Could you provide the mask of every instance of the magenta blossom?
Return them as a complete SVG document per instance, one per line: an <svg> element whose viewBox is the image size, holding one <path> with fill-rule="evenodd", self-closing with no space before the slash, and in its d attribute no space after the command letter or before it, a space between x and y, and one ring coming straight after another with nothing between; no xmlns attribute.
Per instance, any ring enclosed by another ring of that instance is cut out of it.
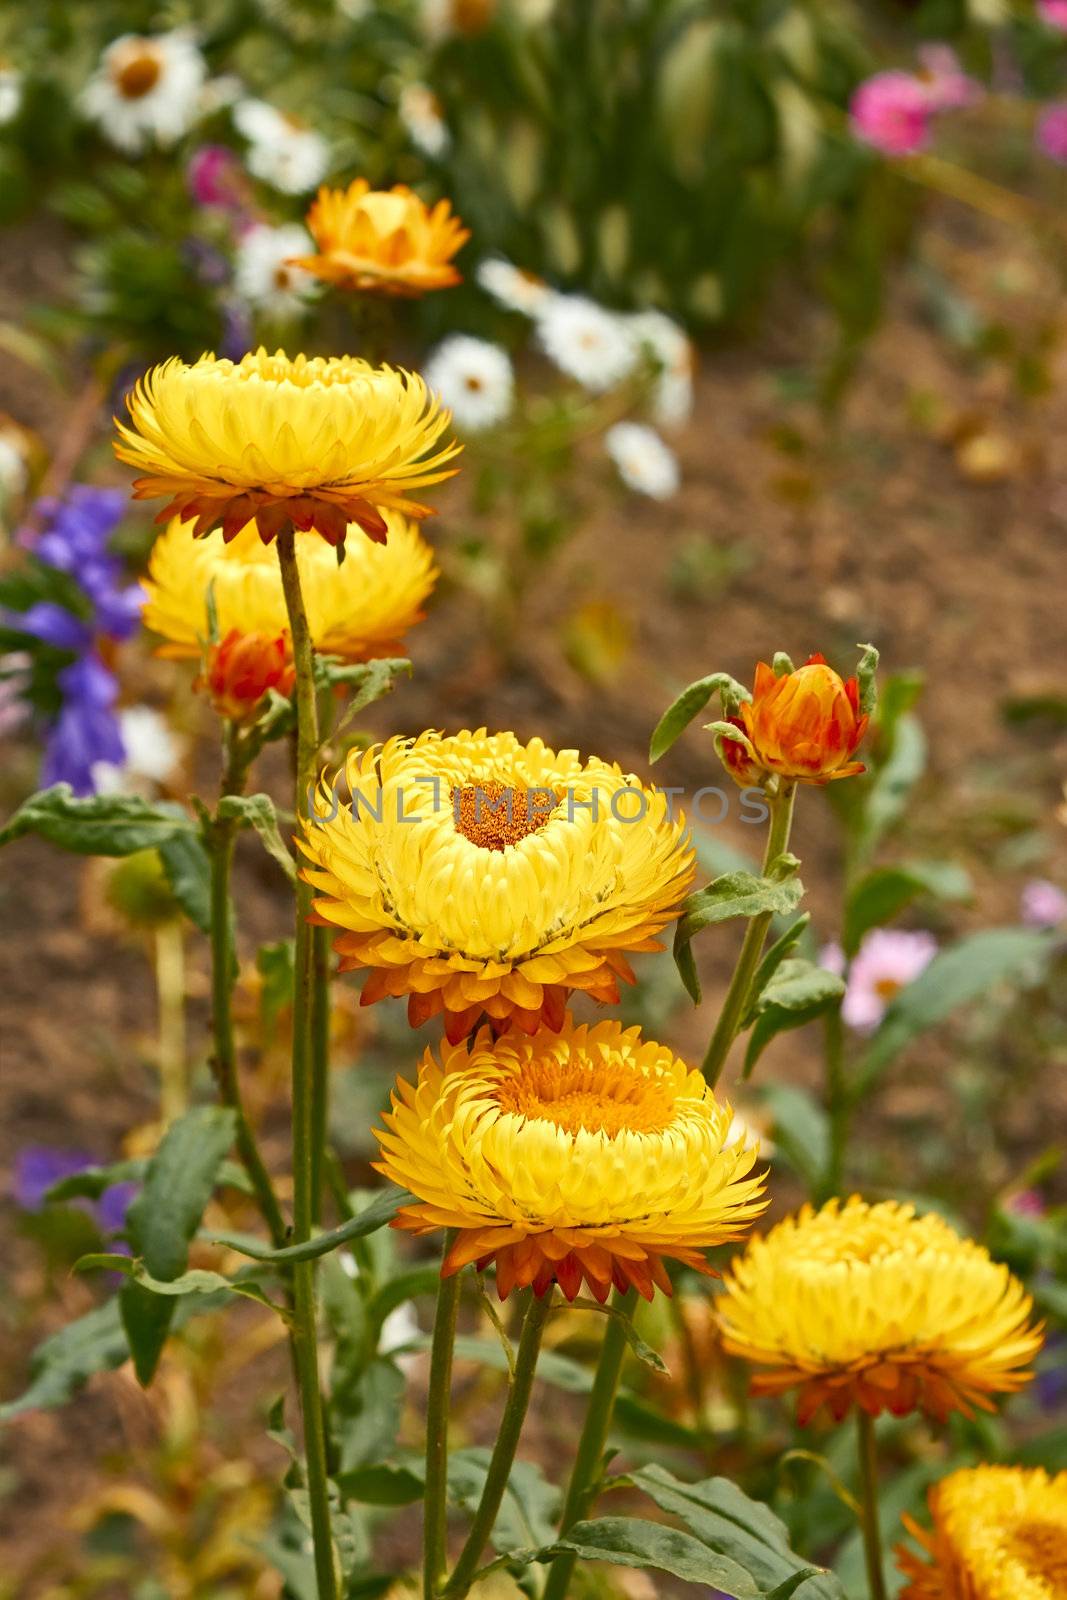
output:
<svg viewBox="0 0 1067 1600"><path fill-rule="evenodd" d="M935 112L959 109L972 104L981 97L983 90L980 84L965 73L954 50L949 45L936 43L924 46L918 51L920 63L919 81L925 91L930 109Z"/></svg>
<svg viewBox="0 0 1067 1600"><path fill-rule="evenodd" d="M899 157L915 153L924 147L928 140L930 119L933 110L926 87L913 75L900 71L884 71L876 74L859 85L853 95L850 107L851 125L856 136L885 155Z"/></svg>
<svg viewBox="0 0 1067 1600"><path fill-rule="evenodd" d="M1067 165L1067 101L1060 101L1048 106L1038 121L1036 132L1036 144L1039 149L1057 163Z"/></svg>
<svg viewBox="0 0 1067 1600"><path fill-rule="evenodd" d="M1037 0L1037 9L1041 19L1052 27L1061 31L1067 32L1067 0Z"/></svg>
<svg viewBox="0 0 1067 1600"><path fill-rule="evenodd" d="M900 990L919 976L937 953L937 942L929 932L876 928L865 936L847 972L847 985L841 1012L844 1022L859 1032L872 1032L881 1021L890 1002ZM843 975L847 966L840 946L830 945L823 950L820 959L825 968Z"/></svg>
<svg viewBox="0 0 1067 1600"><path fill-rule="evenodd" d="M249 185L243 168L235 153L223 145L206 145L199 148L192 154L186 169L186 179L191 196L199 205L242 216L249 210Z"/></svg>
<svg viewBox="0 0 1067 1600"><path fill-rule="evenodd" d="M1021 919L1026 925L1042 928L1055 928L1067 922L1067 893L1049 880L1035 879L1025 884L1021 896Z"/></svg>

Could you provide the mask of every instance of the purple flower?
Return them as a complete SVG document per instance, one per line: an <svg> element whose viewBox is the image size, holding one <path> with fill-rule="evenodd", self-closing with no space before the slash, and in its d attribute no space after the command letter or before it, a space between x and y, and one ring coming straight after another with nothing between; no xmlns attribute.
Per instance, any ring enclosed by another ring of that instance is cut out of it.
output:
<svg viewBox="0 0 1067 1600"><path fill-rule="evenodd" d="M76 795L85 796L95 793L93 767L101 761L120 767L126 756L118 719L113 709L118 690L117 682L96 654L90 654L59 672L57 681L64 695L64 704L47 737L41 779L44 787L61 782L68 782Z"/></svg>
<svg viewBox="0 0 1067 1600"><path fill-rule="evenodd" d="M8 623L19 631L55 648L79 653L89 648L92 640L92 631L87 623L59 604L42 600L21 613L7 613Z"/></svg>
<svg viewBox="0 0 1067 1600"><path fill-rule="evenodd" d="M227 283L231 276L231 267L224 254L214 246L200 239L189 238L184 241L182 248L183 254L193 270L199 282L211 287L217 287Z"/></svg>
<svg viewBox="0 0 1067 1600"><path fill-rule="evenodd" d="M1067 921L1067 893L1048 880L1034 879L1025 884L1021 896L1021 917L1023 922L1030 926L1053 929Z"/></svg>
<svg viewBox="0 0 1067 1600"><path fill-rule="evenodd" d="M35 1212L43 1207L45 1194L62 1179L80 1172L94 1164L94 1158L84 1151L42 1146L27 1146L16 1156L11 1193L13 1200L23 1210Z"/></svg>
<svg viewBox="0 0 1067 1600"><path fill-rule="evenodd" d="M975 103L982 96L983 90L980 84L965 73L954 50L946 44L933 43L920 48L918 53L921 64L919 78L925 90L930 109L935 112L959 109Z"/></svg>
<svg viewBox="0 0 1067 1600"><path fill-rule="evenodd" d="M1062 101L1050 105L1039 119L1036 131L1036 144L1039 149L1057 163L1067 165L1067 102Z"/></svg>
<svg viewBox="0 0 1067 1600"><path fill-rule="evenodd" d="M879 1025L890 1002L899 990L919 976L937 953L937 942L929 932L887 929L874 929L864 937L847 973L847 988L842 1004L842 1017L849 1026L860 1032L871 1032ZM839 946L831 945L823 950L820 959L824 967L843 975L846 969L845 958Z"/></svg>
<svg viewBox="0 0 1067 1600"><path fill-rule="evenodd" d="M193 152L186 169L186 179L190 194L196 203L204 207L222 210L241 216L248 210L248 183L242 164L231 150L221 145L206 145Z"/></svg>
<svg viewBox="0 0 1067 1600"><path fill-rule="evenodd" d="M905 156L920 150L927 143L932 106L925 86L914 75L900 71L889 71L876 74L859 85L851 99L850 114L852 129L859 139L888 156Z"/></svg>
<svg viewBox="0 0 1067 1600"><path fill-rule="evenodd" d="M128 503L124 490L74 485L64 499L41 501L38 509L47 519L41 533L31 545L34 555L45 564L70 575L89 599L94 613L94 632L121 639L127 638L136 630L144 596L140 585L123 585L123 566L120 558L110 549L110 539ZM62 646L83 651L86 644Z"/></svg>
<svg viewBox="0 0 1067 1600"><path fill-rule="evenodd" d="M110 1235L121 1231L125 1225L127 1210L139 1191L139 1185L131 1181L125 1181L111 1185L103 1191L95 1207L95 1214L102 1233Z"/></svg>

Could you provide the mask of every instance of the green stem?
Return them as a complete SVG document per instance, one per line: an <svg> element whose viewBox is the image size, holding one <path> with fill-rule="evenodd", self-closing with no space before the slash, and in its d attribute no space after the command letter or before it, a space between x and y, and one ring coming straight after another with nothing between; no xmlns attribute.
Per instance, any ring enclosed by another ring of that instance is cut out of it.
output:
<svg viewBox="0 0 1067 1600"><path fill-rule="evenodd" d="M525 1315L507 1398L481 1497L473 1518L469 1534L452 1574L443 1591L446 1600L464 1600L475 1578L483 1551L493 1529L505 1492L530 1400L545 1325L551 1309L552 1290L542 1296L533 1295Z"/></svg>
<svg viewBox="0 0 1067 1600"><path fill-rule="evenodd" d="M246 1114L240 1089L232 1017L232 993L236 960L233 942L233 913L230 886L237 827L236 820L215 818L205 830L205 840L210 856L210 903L213 1069L221 1101L235 1112L235 1143L275 1249L284 1246L288 1231L272 1183ZM227 724L226 763L221 789L222 796L241 793L247 772L247 758L243 756L234 727Z"/></svg>
<svg viewBox="0 0 1067 1600"><path fill-rule="evenodd" d="M181 922L172 920L159 925L155 935L155 965L158 1005L159 1070L161 1094L161 1118L165 1127L184 1114L188 1107L188 1076L186 1062L185 999L185 967L183 933Z"/></svg>
<svg viewBox="0 0 1067 1600"><path fill-rule="evenodd" d="M867 1575L870 1600L887 1600L878 1505L878 1468L873 1418L861 1407L857 1407L858 1451L863 1518L862 1523Z"/></svg>
<svg viewBox="0 0 1067 1600"><path fill-rule="evenodd" d="M824 1026L826 1077L826 1091L830 1131L830 1144L828 1165L822 1192L817 1198L823 1201L841 1193L844 1174L844 1162L849 1130L850 1106L845 1079L844 1054L844 1032L840 1006L836 1005L826 1016Z"/></svg>
<svg viewBox="0 0 1067 1600"><path fill-rule="evenodd" d="M315 1214L315 1178L322 1156L314 1152L315 1114L312 1024L315 977L310 885L299 879L296 894L292 1075L293 1243L298 1245L310 1240ZM293 1339L303 1424L307 1482L319 1600L338 1600L330 1519L325 1421L319 1383L314 1262L301 1260L293 1265L294 1315ZM302 596L295 546L295 531L290 524L277 537L279 563L289 622L296 678L297 740L296 765L296 810L298 822L305 816L317 772L319 736L311 638Z"/></svg>
<svg viewBox="0 0 1067 1600"><path fill-rule="evenodd" d="M454 1344L460 1292L460 1273L440 1280L437 1299L431 1350L427 1415L424 1515L424 1557L423 1588L424 1600L433 1600L447 1571L447 1497L448 1429ZM444 1250L446 1257L453 1242L454 1233L446 1234Z"/></svg>
<svg viewBox="0 0 1067 1600"><path fill-rule="evenodd" d="M637 1294L632 1290L625 1295L615 1294L612 1301L614 1313L608 1320L588 1407L569 1482L560 1524L560 1534L565 1534L588 1514L596 1498L602 1477L603 1459L627 1346L627 1325L632 1318ZM550 1566L541 1600L564 1600L576 1562L576 1557L568 1554L556 1558Z"/></svg>
<svg viewBox="0 0 1067 1600"><path fill-rule="evenodd" d="M312 1081L312 1219L315 1225L321 1224L323 1171L328 1132L330 1031L331 934L329 929L316 926L312 932L313 968L313 994L311 1031Z"/></svg>
<svg viewBox="0 0 1067 1600"><path fill-rule="evenodd" d="M702 1065L702 1071L712 1088L717 1084L731 1047L741 1026L754 976L758 968L773 913L766 912L750 919L735 969ZM791 826L796 784L784 784L778 795L770 799L770 823L763 863L764 874L787 849Z"/></svg>

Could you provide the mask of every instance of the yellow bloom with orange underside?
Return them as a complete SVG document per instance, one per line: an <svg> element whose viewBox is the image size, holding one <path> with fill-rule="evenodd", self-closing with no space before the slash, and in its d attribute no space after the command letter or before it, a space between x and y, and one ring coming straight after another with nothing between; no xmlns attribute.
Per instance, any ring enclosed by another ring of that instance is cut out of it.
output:
<svg viewBox="0 0 1067 1600"><path fill-rule="evenodd" d="M655 1286L670 1294L665 1257L708 1273L705 1249L738 1238L765 1206L762 1175L751 1176L758 1152L742 1142L729 1143L731 1113L702 1078L664 1047L613 1021L576 1027L568 1015L559 1034L544 1029L531 1037L513 1030L496 1039L487 1028L473 1039L424 1054L415 1086L399 1079L379 1142L383 1157L377 1168L417 1198L399 1212L395 1225L421 1234L441 1227L459 1230L442 1270L446 1277L472 1262L495 1265L499 1297L530 1284L541 1295L554 1283L572 1300L584 1281L601 1301L613 1286L652 1298Z"/></svg>
<svg viewBox="0 0 1067 1600"><path fill-rule="evenodd" d="M439 443L451 420L418 375L348 357L290 357L261 349L236 363L207 354L190 366L176 357L151 370L137 385L128 400L130 425L117 422L116 455L141 473L134 483L134 498L168 497L168 505L155 520L193 519L197 537L219 526L228 540L254 520L265 544L290 522L303 531L314 529L333 545L341 544L353 522L379 543L387 538L386 510L423 518L429 509L409 498L412 492L450 477L460 445Z"/></svg>
<svg viewBox="0 0 1067 1600"><path fill-rule="evenodd" d="M786 780L820 785L864 772L864 764L852 759L866 731L869 717L861 712L858 678L843 679L816 653L801 668L776 675L774 668L761 661L756 668L752 700L741 704L738 715L727 720L744 738L720 737L718 750L729 772L743 786L759 784L772 774Z"/></svg>
<svg viewBox="0 0 1067 1600"><path fill-rule="evenodd" d="M1042 1331L1031 1322L1032 1302L1022 1285L979 1244L961 1237L938 1215L917 1216L913 1207L892 1201L871 1205L854 1196L845 1205L833 1200L816 1213L809 1205L750 1244L725 1275L725 1292L716 1303L725 1349L759 1367L752 1380L753 1393L768 1394L798 1389L798 1418L806 1423L824 1403L838 1421L857 1403L871 1414L924 1411L943 1421L951 1411L992 1410L991 1395L1016 1391L1033 1376L1029 1368L1042 1343Z"/></svg>
<svg viewBox="0 0 1067 1600"><path fill-rule="evenodd" d="M352 540L340 567L333 549L313 532L296 534L296 556L312 642L317 651L353 662L402 653L404 634L423 617L423 606L438 576L431 548L414 523L397 512L386 511L388 539L384 545L357 538ZM253 524L227 542L217 530L194 542L190 525L174 518L155 540L149 561L144 624L166 640L159 654L180 658L199 657L210 632L208 595L211 591L219 636L230 632L276 634L289 627L279 568L273 551L261 541Z"/></svg>
<svg viewBox="0 0 1067 1600"><path fill-rule="evenodd" d="M452 286L462 281L451 260L470 235L444 198L430 208L404 184L385 190L372 190L366 179L355 179L345 190L321 188L305 219L318 251L315 255L296 257L292 262L330 284L345 289L409 297Z"/></svg>
<svg viewBox="0 0 1067 1600"><path fill-rule="evenodd" d="M413 1026L443 1011L449 1039L456 1040L476 1027L485 1014L500 1030L511 1022L526 1030L562 1025L566 997L576 990L606 1002L618 1001L618 980L634 981L626 954L661 948L654 937L676 915L693 878L694 861L682 820L671 820L666 795L645 788L615 765L546 747L539 738L523 744L511 733L489 734L483 729L447 737L433 731L349 755L345 776L351 801L342 805L325 783L318 799L319 817L304 828L305 877L316 889L315 914L339 931L335 943L343 970L371 968L362 996L364 1005L388 996L406 996Z"/></svg>
<svg viewBox="0 0 1067 1600"><path fill-rule="evenodd" d="M899 1600L1061 1600L1067 1593L1067 1471L1051 1476L1043 1469L984 1465L955 1472L928 1491L933 1527L926 1533L908 1516L903 1521L925 1551L923 1558L906 1549L898 1550L898 1565L908 1580Z"/></svg>

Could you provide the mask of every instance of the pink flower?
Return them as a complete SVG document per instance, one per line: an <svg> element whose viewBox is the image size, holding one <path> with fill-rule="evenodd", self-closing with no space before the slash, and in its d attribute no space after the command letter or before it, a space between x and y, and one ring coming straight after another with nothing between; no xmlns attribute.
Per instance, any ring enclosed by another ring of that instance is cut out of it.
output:
<svg viewBox="0 0 1067 1600"><path fill-rule="evenodd" d="M1057 102L1048 107L1038 121L1036 133L1036 142L1039 149L1056 162L1067 165L1067 102Z"/></svg>
<svg viewBox="0 0 1067 1600"><path fill-rule="evenodd" d="M913 75L900 71L886 71L874 75L859 85L852 98L850 112L852 128L858 138L889 156L904 156L920 150L927 142L932 107L926 87Z"/></svg>
<svg viewBox="0 0 1067 1600"><path fill-rule="evenodd" d="M1047 1209L1042 1195L1036 1189L1031 1188L1016 1191L1005 1197L1002 1203L1003 1210L1018 1217L1042 1218L1046 1213Z"/></svg>
<svg viewBox="0 0 1067 1600"><path fill-rule="evenodd" d="M196 150L188 162L186 176L190 193L197 204L240 214L246 212L248 200L248 186L244 171L236 155L224 145L205 145Z"/></svg>
<svg viewBox="0 0 1067 1600"><path fill-rule="evenodd" d="M1067 0L1037 0L1037 9L1041 19L1054 28L1067 32Z"/></svg>
<svg viewBox="0 0 1067 1600"><path fill-rule="evenodd" d="M1028 925L1041 928L1055 928L1067 921L1067 893L1048 880L1034 879L1024 885L1021 898L1021 920Z"/></svg>
<svg viewBox="0 0 1067 1600"><path fill-rule="evenodd" d="M871 1032L879 1025L890 1002L900 990L919 976L937 953L937 942L929 932L886 929L874 929L864 937L847 973L847 986L842 1006L842 1017L849 1026L860 1032ZM845 959L839 945L825 947L820 957L821 964L827 969L845 975Z"/></svg>
<svg viewBox="0 0 1067 1600"><path fill-rule="evenodd" d="M925 91L930 109L935 113L965 107L980 99L983 92L982 86L965 73L954 50L946 44L929 44L918 51L920 63L919 81ZM1062 1L1067 9L1067 0Z"/></svg>

